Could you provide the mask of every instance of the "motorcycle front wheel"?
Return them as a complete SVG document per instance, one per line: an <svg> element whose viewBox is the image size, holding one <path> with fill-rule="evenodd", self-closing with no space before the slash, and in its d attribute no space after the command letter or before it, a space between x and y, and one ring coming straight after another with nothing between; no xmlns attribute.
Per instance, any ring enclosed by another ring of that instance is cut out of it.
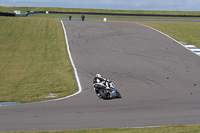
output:
<svg viewBox="0 0 200 133"><path fill-rule="evenodd" d="M117 98L122 98L120 93L117 91L116 90L117 96Z"/></svg>

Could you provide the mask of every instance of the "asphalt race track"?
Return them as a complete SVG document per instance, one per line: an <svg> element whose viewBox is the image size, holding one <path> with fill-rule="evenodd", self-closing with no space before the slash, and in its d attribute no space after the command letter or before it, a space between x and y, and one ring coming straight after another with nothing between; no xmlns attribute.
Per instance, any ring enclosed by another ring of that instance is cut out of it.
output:
<svg viewBox="0 0 200 133"><path fill-rule="evenodd" d="M0 131L42 130L80 129L93 128L122 127L131 127L154 126L173 124L200 124L200 57L191 52L173 40L154 30L137 24L123 23L91 22L71 21L64 21L67 32L71 53L78 72L83 90L80 94L68 99L58 101L42 103L26 104L0 107ZM98 99L93 90L92 84L93 78L96 73L100 73L105 77L113 81L122 95L122 99L106 100Z"/></svg>

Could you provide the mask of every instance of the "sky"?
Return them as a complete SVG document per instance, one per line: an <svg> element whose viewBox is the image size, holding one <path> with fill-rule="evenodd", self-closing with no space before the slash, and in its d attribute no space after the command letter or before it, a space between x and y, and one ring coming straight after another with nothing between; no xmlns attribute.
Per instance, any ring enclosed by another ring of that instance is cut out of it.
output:
<svg viewBox="0 0 200 133"><path fill-rule="evenodd" d="M109 9L128 10L152 10L171 11L200 11L200 0L0 0L0 5L8 6L33 7L53 7L72 8L79 8L98 9Z"/></svg>

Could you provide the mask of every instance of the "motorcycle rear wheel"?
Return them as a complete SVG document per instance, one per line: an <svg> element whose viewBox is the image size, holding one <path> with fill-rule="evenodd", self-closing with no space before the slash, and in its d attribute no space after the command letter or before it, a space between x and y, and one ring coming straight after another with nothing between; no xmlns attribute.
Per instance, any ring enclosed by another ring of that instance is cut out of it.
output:
<svg viewBox="0 0 200 133"><path fill-rule="evenodd" d="M108 92L107 95L104 89L100 89L99 92L102 98L105 99L110 99L110 96Z"/></svg>

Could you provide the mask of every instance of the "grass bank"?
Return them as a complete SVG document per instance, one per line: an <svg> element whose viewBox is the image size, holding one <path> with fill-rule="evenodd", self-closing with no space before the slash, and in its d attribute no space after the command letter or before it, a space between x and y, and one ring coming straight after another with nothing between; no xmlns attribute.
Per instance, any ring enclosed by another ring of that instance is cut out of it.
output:
<svg viewBox="0 0 200 133"><path fill-rule="evenodd" d="M0 132L3 133L200 133L200 125L193 125L187 126L181 125L178 125L174 126L166 126L158 127L140 128L117 128L99 129L75 130L71 130L53 131L44 131L26 132Z"/></svg>
<svg viewBox="0 0 200 133"><path fill-rule="evenodd" d="M0 17L0 42L0 82L0 102L21 102L23 103L40 101L47 100L54 98L64 97L77 91L77 86L74 78L73 71L70 61L69 61L65 43L64 35L61 24L59 20L52 19L36 18L18 18ZM51 97L53 93L55 97Z"/></svg>

